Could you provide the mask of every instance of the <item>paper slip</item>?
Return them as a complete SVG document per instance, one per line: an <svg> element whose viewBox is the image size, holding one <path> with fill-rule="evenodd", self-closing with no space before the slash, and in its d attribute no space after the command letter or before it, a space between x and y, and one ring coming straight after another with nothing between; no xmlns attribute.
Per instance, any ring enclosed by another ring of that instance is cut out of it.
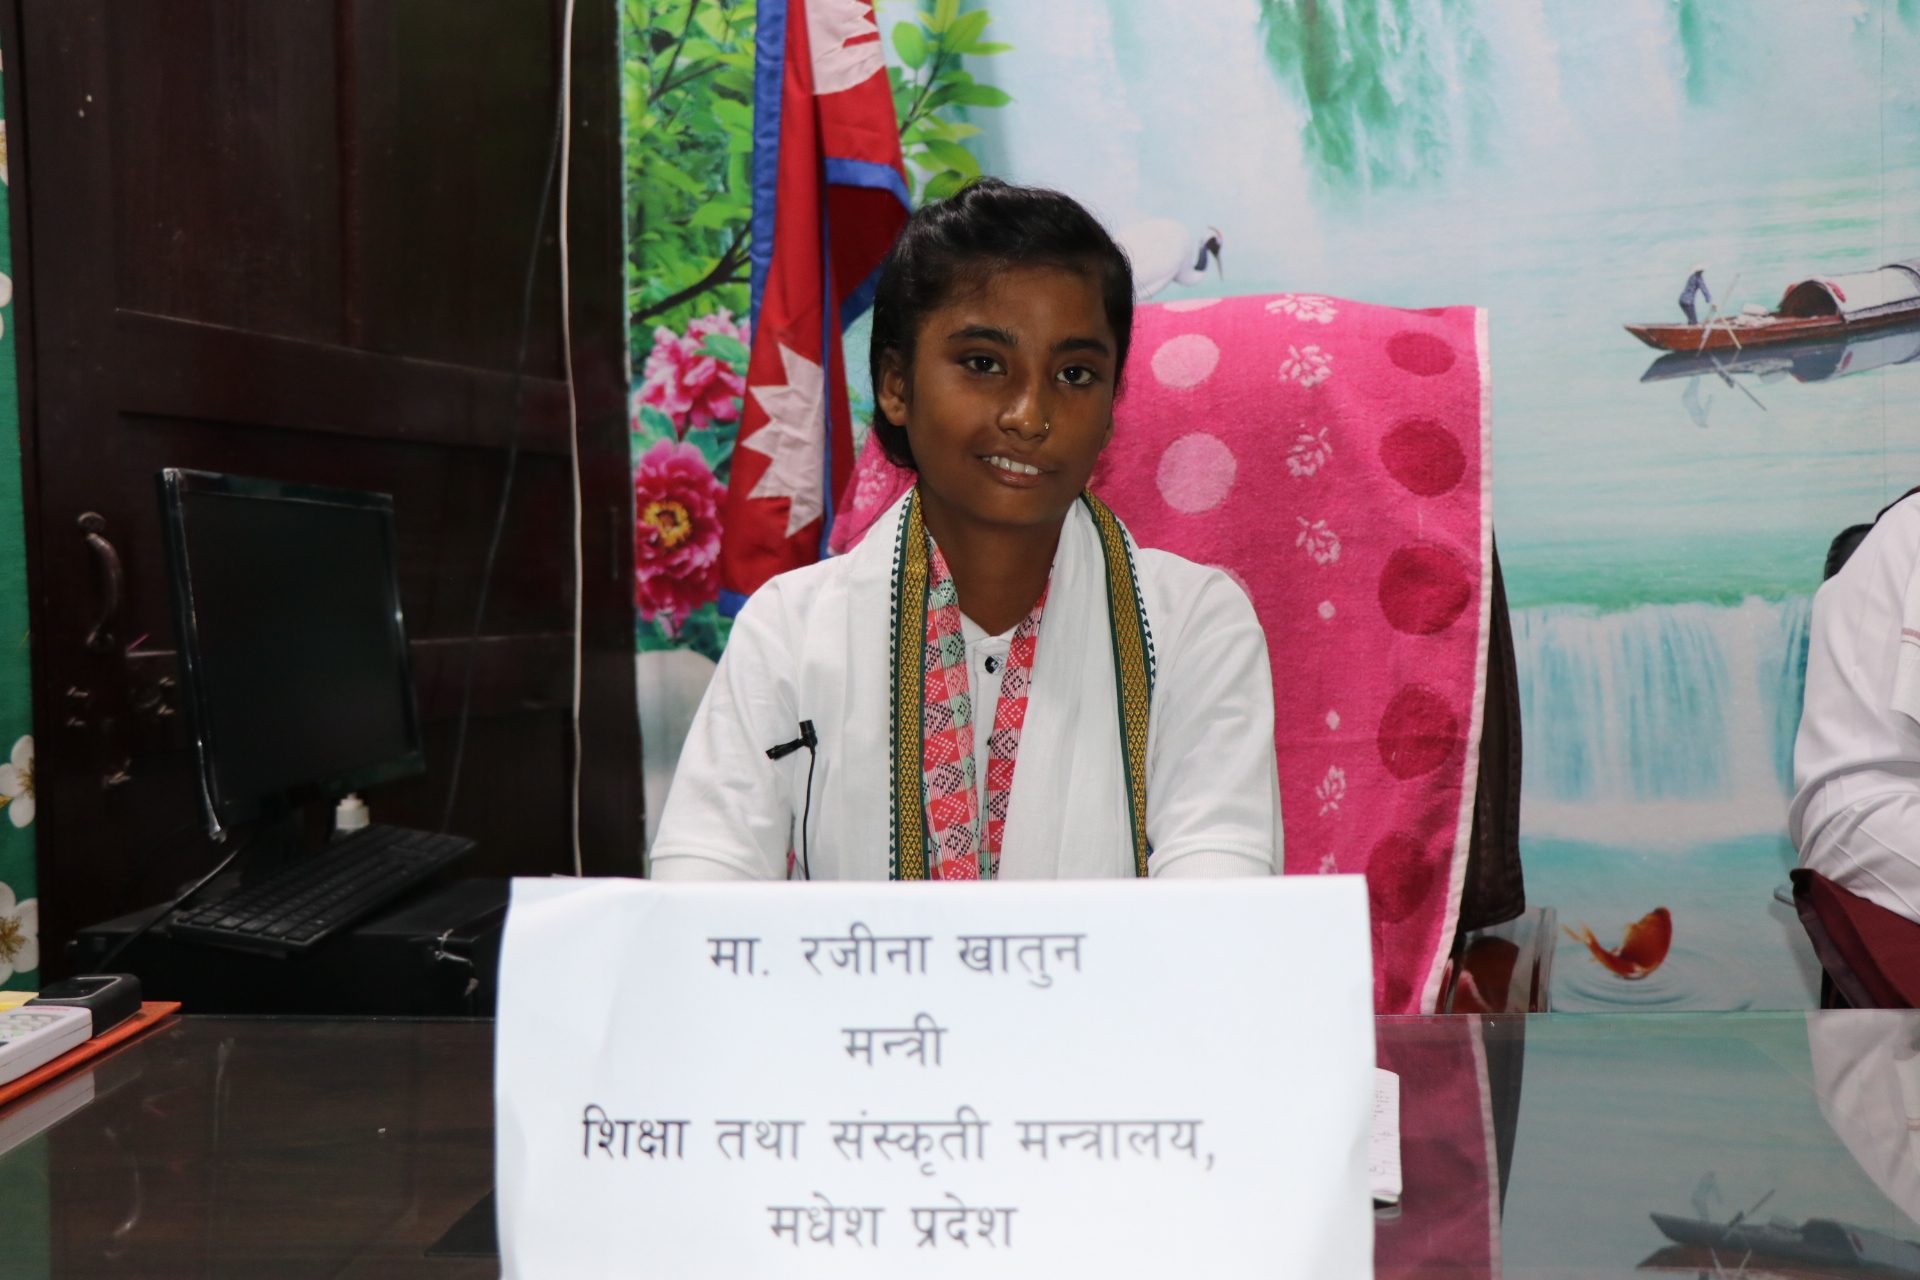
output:
<svg viewBox="0 0 1920 1280"><path fill-rule="evenodd" d="M1236 881L950 884L677 885L629 881L517 880L505 935L496 1048L496 1167L503 1274L517 1277L626 1277L636 1272L696 1280L778 1275L783 1280L1007 1280L1093 1273L1109 1280L1299 1276L1336 1280L1370 1277L1373 1221L1366 1164L1374 1090L1369 929L1361 878L1333 876Z"/></svg>
<svg viewBox="0 0 1920 1280"><path fill-rule="evenodd" d="M1368 1149L1368 1175L1372 1198L1377 1205L1398 1205L1402 1192L1400 1137L1400 1083L1396 1073L1376 1067L1371 1128Z"/></svg>

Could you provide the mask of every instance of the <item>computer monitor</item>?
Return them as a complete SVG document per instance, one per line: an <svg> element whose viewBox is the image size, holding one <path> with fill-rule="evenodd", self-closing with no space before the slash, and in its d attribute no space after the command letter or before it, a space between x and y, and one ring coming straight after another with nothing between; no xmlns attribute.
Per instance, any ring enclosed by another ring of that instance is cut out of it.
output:
<svg viewBox="0 0 1920 1280"><path fill-rule="evenodd" d="M159 478L181 658L182 686L190 716L207 820L216 839L229 827L255 821L286 823L297 806L424 771L425 764L398 585L392 499L385 494L318 487L169 468Z"/></svg>

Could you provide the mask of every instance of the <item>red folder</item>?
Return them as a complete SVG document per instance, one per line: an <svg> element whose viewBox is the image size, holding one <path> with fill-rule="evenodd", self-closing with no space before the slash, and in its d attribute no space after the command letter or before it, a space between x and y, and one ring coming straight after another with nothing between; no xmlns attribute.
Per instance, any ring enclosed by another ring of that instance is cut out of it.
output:
<svg viewBox="0 0 1920 1280"><path fill-rule="evenodd" d="M171 1019L181 1006L178 1002L145 1002L136 1013L116 1026L18 1078L0 1086L0 1110L48 1082L116 1046L153 1030Z"/></svg>

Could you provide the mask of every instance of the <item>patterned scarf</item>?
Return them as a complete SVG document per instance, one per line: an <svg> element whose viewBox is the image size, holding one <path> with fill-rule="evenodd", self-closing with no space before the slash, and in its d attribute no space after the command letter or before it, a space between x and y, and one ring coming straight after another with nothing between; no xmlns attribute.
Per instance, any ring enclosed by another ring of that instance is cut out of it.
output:
<svg viewBox="0 0 1920 1280"><path fill-rule="evenodd" d="M967 878L997 875L1021 728L1024 722L1040 617L1051 584L1016 631L989 748L986 832L981 840L973 751L973 716L957 602L944 560L927 534L916 490L908 495L895 546L891 616L890 792L891 796L890 876L894 879ZM1154 672L1153 646L1127 534L1101 500L1086 492L1081 500L1098 533L1107 586L1107 607L1115 676L1115 697L1136 876L1147 876L1151 850L1146 831L1146 748Z"/></svg>
<svg viewBox="0 0 1920 1280"><path fill-rule="evenodd" d="M981 828L975 756L975 715L958 597L942 551L931 543L923 665L922 762L928 830L935 856L933 878L955 880L997 878L1002 838L1025 716L1038 633L1047 593L1046 587L1013 634L989 742L984 840Z"/></svg>

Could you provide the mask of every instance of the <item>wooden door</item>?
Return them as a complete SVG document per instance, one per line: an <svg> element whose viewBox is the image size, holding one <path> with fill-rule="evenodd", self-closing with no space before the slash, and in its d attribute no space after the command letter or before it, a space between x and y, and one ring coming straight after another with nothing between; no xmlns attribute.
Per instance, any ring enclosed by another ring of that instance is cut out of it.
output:
<svg viewBox="0 0 1920 1280"><path fill-rule="evenodd" d="M173 683L175 654L153 476L169 465L390 492L395 497L403 592L431 771L368 796L376 820L434 828L444 798L483 559L515 432L520 454L475 661L470 724L453 828L481 841L470 875L572 871L573 482L559 320L556 216L539 244L524 379L516 389L522 292L555 121L561 0L478 4L471 0L8 0L5 59L12 151L36 693L42 953L49 974L63 971L61 946L77 927L165 898L212 863ZM581 843L588 872L637 872L641 822L631 623L631 486L627 452L616 34L613 5L580 5L575 19L571 199L572 340L583 496L584 664Z"/></svg>

